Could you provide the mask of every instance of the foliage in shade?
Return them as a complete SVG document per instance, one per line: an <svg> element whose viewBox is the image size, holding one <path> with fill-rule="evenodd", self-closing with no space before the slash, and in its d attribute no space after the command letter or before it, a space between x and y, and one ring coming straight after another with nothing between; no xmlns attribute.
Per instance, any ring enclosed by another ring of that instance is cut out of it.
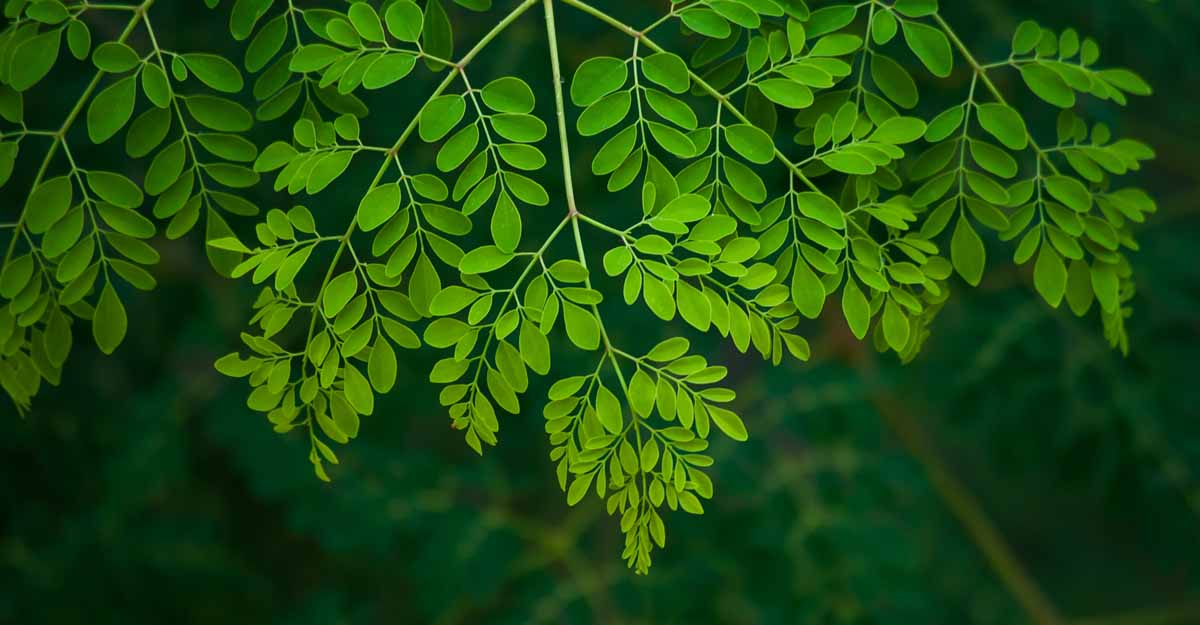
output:
<svg viewBox="0 0 1200 625"><path fill-rule="evenodd" d="M154 0L135 5L8 0L0 50L0 114L8 124L0 142L0 184L34 144L48 144L11 230L0 280L0 384L23 412L45 382L58 383L78 320L89 321L98 348L111 354L129 332L122 285L153 290L154 236L182 237L203 221L206 250L216 272L263 286L243 340L249 355L229 354L215 364L222 373L250 380L249 408L266 414L276 431L306 433L315 475L327 480L337 445L351 441L397 379L397 350L427 347L447 353L429 372L454 427L476 453L497 442L503 416L541 406L558 482L571 506L594 492L620 520L628 565L644 574L654 548L667 544L663 508L701 514L714 489L705 452L713 429L738 442L750 436L743 418L727 408L736 392L721 385L728 371L677 337L655 345L614 345L599 306L619 297L651 323L680 320L773 362L810 356L801 323L838 308L854 334L909 361L920 350L957 274L966 284L979 285L987 268L984 235L1014 242L1014 262L1032 265L1033 284L1046 303L1083 315L1096 307L1110 345L1128 350L1124 322L1135 290L1126 251L1138 249L1132 231L1156 206L1148 194L1116 180L1154 155L1148 147L1081 118L1073 109L1082 96L1123 103L1151 89L1129 70L1101 68L1097 42L1024 22L1015 31L1010 57L986 66L974 58L929 0L845 4L796 0L701 0L674 3L663 17L639 29L580 0L524 0L490 21L495 25L476 43L455 39L453 14L438 0L334 3L306 9L275 0L238 0L227 8L232 37L245 43L245 59L164 49L154 28ZM520 75L481 80L470 62L537 9L543 10L556 98L551 110ZM97 68L92 82L58 129L30 129L24 124L23 93L46 83L62 47ZM404 81L420 70L443 78L399 137L380 146L369 143L367 92L405 92ZM627 51L562 67L554 13L578 9L629 36ZM1042 146L992 78L1011 70L1034 97L1059 110L1054 144ZM140 184L119 173L80 167L73 155L78 123L95 145L124 140L124 154L149 162ZM641 218L619 224L598 208L607 198L574 197L572 177L585 168L621 197L636 197ZM958 74L966 76L966 94L950 107L920 105L923 86ZM129 21L116 40L94 42L86 19L97 10L123 13ZM267 190L326 203L262 211L250 199ZM562 338L592 360L585 370L567 370L550 360ZM374 173L352 202L325 190L340 180ZM555 177L542 146L557 141L565 198L546 189ZM555 378L546 401L526 398L531 372ZM286 131L261 149L241 135L254 127ZM253 113L235 99L248 84L240 67L252 75ZM330 229L338 207L355 213L345 230ZM685 33L677 50L660 46L671 26ZM245 217L254 239L237 235L227 216ZM491 10L488 2L456 0L469 10ZM587 153L591 161L574 168L570 157Z"/></svg>

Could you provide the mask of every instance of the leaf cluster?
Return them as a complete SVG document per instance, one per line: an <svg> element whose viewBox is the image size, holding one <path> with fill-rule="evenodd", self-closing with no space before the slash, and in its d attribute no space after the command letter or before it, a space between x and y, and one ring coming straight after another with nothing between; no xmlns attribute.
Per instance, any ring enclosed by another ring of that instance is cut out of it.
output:
<svg viewBox="0 0 1200 625"><path fill-rule="evenodd" d="M400 350L434 348L446 354L428 373L451 424L476 453L497 444L504 416L528 413L531 373L555 379L543 408L552 461L570 506L594 492L618 518L629 566L644 574L667 538L662 508L700 514L715 487L704 471L712 428L738 442L749 436L730 389L715 387L728 373L680 338L638 346L636 332L606 325L605 309L619 304L647 311L646 321L726 336L735 348L777 363L810 357L806 323L834 307L854 336L909 361L918 353L957 277L978 286L989 263L986 238L1015 242L1014 263L1032 263L1033 285L1047 304L1084 315L1096 304L1110 345L1128 349L1124 324L1135 289L1127 252L1138 249L1132 232L1156 207L1148 193L1118 182L1154 155L1147 146L1082 118L1084 96L1120 104L1151 89L1129 70L1100 67L1097 42L1025 22L1014 33L1009 58L982 65L939 14L936 0L876 0L855 4L793 0L689 0L674 2L660 19L638 29L582 0L522 0L503 14L486 13L490 29L465 50L442 0L329 1L304 8L289 0L237 0L227 9L232 38L246 43L244 59L162 48L153 26L154 0L135 5L8 0L0 50L0 114L9 125L0 138L0 184L35 141L49 144L11 231L0 280L0 383L23 411L44 381L57 383L78 320L89 320L99 349L113 352L128 333L123 286L152 290L159 222L168 238L182 237L203 220L205 249L217 272L260 286L241 351L217 360L216 369L253 387L246 403L281 433L298 430L310 440L309 462L322 480L339 460L334 447L357 437L379 396L395 388ZM552 109L520 75L480 77L470 62L540 9L555 83ZM95 76L59 129L26 127L22 99L52 71L64 38L71 55L94 64ZM588 14L627 37L627 50L562 66L556 11ZM427 75L435 82L398 137L375 140L370 107L375 92L410 95ZM141 180L75 163L78 122L95 145L124 136L124 154L148 162ZM1034 99L1059 111L1053 141L1041 145L1029 117L996 87L1000 72L1015 72ZM628 221L602 209L608 198L575 196L572 157L586 154L586 170L631 207ZM120 37L94 44L87 19L98 11L129 18ZM965 92L947 105L928 83L964 75ZM583 371L566 371L551 358L568 345L593 363ZM250 198L269 191L285 206L261 211ZM556 183L543 148L556 143L562 172ZM253 128L274 137L263 149L241 135ZM487 0L456 0L467 11L492 11Z"/></svg>

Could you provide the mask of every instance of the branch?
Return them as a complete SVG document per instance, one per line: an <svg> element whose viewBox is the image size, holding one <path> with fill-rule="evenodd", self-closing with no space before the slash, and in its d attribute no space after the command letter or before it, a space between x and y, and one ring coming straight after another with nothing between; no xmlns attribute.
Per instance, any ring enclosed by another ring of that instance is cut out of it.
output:
<svg viewBox="0 0 1200 625"><path fill-rule="evenodd" d="M885 393L877 393L872 399L873 404L913 457L922 465L935 489L981 551L997 575L1034 622L1040 625L1065 625L1057 609L1018 559L978 500L958 478L939 454L933 442L917 420L911 417L895 398Z"/></svg>

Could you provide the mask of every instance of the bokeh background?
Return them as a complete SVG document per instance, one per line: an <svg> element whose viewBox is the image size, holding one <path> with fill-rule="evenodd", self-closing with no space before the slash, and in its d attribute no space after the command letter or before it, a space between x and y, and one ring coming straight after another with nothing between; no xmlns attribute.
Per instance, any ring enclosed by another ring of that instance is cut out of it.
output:
<svg viewBox="0 0 1200 625"><path fill-rule="evenodd" d="M437 354L409 352L402 361L399 388L380 402L327 486L312 477L302 437L282 437L245 406L246 386L216 375L211 361L235 347L256 291L212 274L198 241L165 242L159 292L127 299L132 336L111 359L77 345L59 389L46 389L27 418L0 404L0 623L115 624L634 624L1069 623L1073 625L1184 625L1200 623L1200 213L1200 38L1200 3L1195 0L976 0L943 3L943 12L982 59L1003 59L1016 22L1029 16L1054 29L1072 26L1100 41L1106 62L1137 69L1157 90L1121 112L1090 103L1085 114L1152 145L1160 157L1137 178L1160 201L1160 212L1141 229L1129 357L1108 350L1094 315L1082 320L1048 309L1033 292L1027 270L1011 267L1008 248L990 241L991 270L980 289L957 288L922 356L906 367L854 341L835 313L811 327L814 360L771 367L712 337L696 337L697 346L729 363L752 441L714 443L716 496L703 517L671 514L667 541L648 577L636 577L622 565L616 523L593 498L569 509L555 483L538 404L504 422L501 445L478 459L451 430L425 375ZM535 10L471 67L492 76L515 71L532 83L549 84L540 17ZM176 49L239 48L226 35L225 16L191 0L162 1ZM626 40L565 7L559 9L566 64L573 67L589 55L626 52ZM647 327L645 311L608 311L618 341L671 336L679 327ZM394 112L412 103L383 101L368 124L382 136L394 136L409 118ZM454 7L463 48L511 2L498 0L495 12L476 16ZM598 4L635 22L666 5L660 0L606 0ZM66 78L41 94L49 107L82 85L67 69ZM582 195L608 202L596 181L583 180Z"/></svg>

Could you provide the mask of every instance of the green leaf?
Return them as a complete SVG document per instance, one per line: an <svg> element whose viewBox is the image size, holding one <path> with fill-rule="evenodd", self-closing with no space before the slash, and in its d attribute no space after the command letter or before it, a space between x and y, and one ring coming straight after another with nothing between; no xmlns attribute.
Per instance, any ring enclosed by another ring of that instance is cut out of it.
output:
<svg viewBox="0 0 1200 625"><path fill-rule="evenodd" d="M836 33L821 38L814 43L809 52L810 57L831 57L848 55L862 47L863 40L858 35L843 33Z"/></svg>
<svg viewBox="0 0 1200 625"><path fill-rule="evenodd" d="M1051 69L1038 64L1027 64L1020 67L1020 74L1027 87L1043 100L1061 108L1069 108L1075 105L1075 94L1060 75Z"/></svg>
<svg viewBox="0 0 1200 625"><path fill-rule="evenodd" d="M690 29L705 36L717 39L726 39L732 32L731 26L727 20L713 11L706 9L689 7L689 10L680 13L680 20Z"/></svg>
<svg viewBox="0 0 1200 625"><path fill-rule="evenodd" d="M528 177L507 170L503 175L505 183L516 198L526 203L538 206L545 206L549 201L548 193L541 184Z"/></svg>
<svg viewBox="0 0 1200 625"><path fill-rule="evenodd" d="M426 254L421 253L417 259L409 284L409 297L413 306L417 313L424 317L429 316L429 306L432 299L441 289L441 281L436 269Z"/></svg>
<svg viewBox="0 0 1200 625"><path fill-rule="evenodd" d="M523 143L530 143L539 141L545 137L547 132L547 126L541 119L535 116L524 114L501 113L492 116L490 120L496 133L506 139Z"/></svg>
<svg viewBox="0 0 1200 625"><path fill-rule="evenodd" d="M422 35L422 47L426 52L442 59L450 60L454 53L454 39L452 27L450 20L439 0L427 0ZM441 69L443 64L426 58L427 65L434 70Z"/></svg>
<svg viewBox="0 0 1200 625"><path fill-rule="evenodd" d="M57 60L60 44L61 29L53 29L17 43L12 51L8 74L8 85L18 92L26 91L45 77L53 67Z"/></svg>
<svg viewBox="0 0 1200 625"><path fill-rule="evenodd" d="M434 297L429 306L431 314L438 316L445 316L455 314L469 306L480 298L480 293L464 287L453 285L441 291Z"/></svg>
<svg viewBox="0 0 1200 625"><path fill-rule="evenodd" d="M389 32L399 40L407 42L416 42L420 37L423 27L424 17L419 6L410 0L399 0L388 7L385 16L386 25Z"/></svg>
<svg viewBox="0 0 1200 625"><path fill-rule="evenodd" d="M149 100L157 107L161 109L167 109L171 102L172 94L168 79L164 70L155 64L148 64L143 67L141 74L142 86L143 91Z"/></svg>
<svg viewBox="0 0 1200 625"><path fill-rule="evenodd" d="M189 96L184 101L188 112L201 124L211 129L223 132L242 132L250 129L253 124L253 118L249 112L239 104L230 100L213 96Z"/></svg>
<svg viewBox="0 0 1200 625"><path fill-rule="evenodd" d="M593 314L580 306L564 301L562 305L562 313L568 336L572 343L584 350L596 350L600 344L600 328L599 323Z"/></svg>
<svg viewBox="0 0 1200 625"><path fill-rule="evenodd" d="M1028 132L1024 121L1018 112L1005 104L995 103L988 103L977 106L977 114L980 125L988 132L1008 148L1014 150L1023 150L1028 144Z"/></svg>
<svg viewBox="0 0 1200 625"><path fill-rule="evenodd" d="M743 442L748 440L748 433L742 420L738 415L731 411L717 406L707 406L709 416L721 431L732 440Z"/></svg>
<svg viewBox="0 0 1200 625"><path fill-rule="evenodd" d="M503 77L488 83L481 91L482 99L487 106L498 112L504 113L527 114L534 110L535 102L534 94L528 84L519 78L511 77Z"/></svg>
<svg viewBox="0 0 1200 625"><path fill-rule="evenodd" d="M614 435L620 433L624 426L624 417L620 401L605 385L600 384L597 390L595 410L598 420L609 433Z"/></svg>
<svg viewBox="0 0 1200 625"><path fill-rule="evenodd" d="M356 270L352 269L341 274L331 280L326 286L322 294L322 309L326 317L332 318L338 314L357 293L359 284Z"/></svg>
<svg viewBox="0 0 1200 625"><path fill-rule="evenodd" d="M437 156L437 166L440 171L448 172L458 168L469 158L478 145L480 134L478 125L468 125L457 132L444 143Z"/></svg>
<svg viewBox="0 0 1200 625"><path fill-rule="evenodd" d="M686 322L702 331L707 331L711 324L712 314L712 304L701 290L680 279L676 284L676 303L680 315Z"/></svg>
<svg viewBox="0 0 1200 625"><path fill-rule="evenodd" d="M86 178L89 186L93 192L103 200L117 206L130 209L139 207L143 202L143 193L137 185L123 175L100 171L89 171Z"/></svg>
<svg viewBox="0 0 1200 625"><path fill-rule="evenodd" d="M584 136L594 136L614 126L627 116L631 108L632 98L629 92L621 91L607 95L591 104L577 119L577 131Z"/></svg>
<svg viewBox="0 0 1200 625"><path fill-rule="evenodd" d="M351 4L347 12L350 21L359 35L364 39L374 42L384 42L385 38L383 26L379 16L372 6L364 2Z"/></svg>
<svg viewBox="0 0 1200 625"><path fill-rule="evenodd" d="M35 268L34 257L30 254L25 254L6 263L0 273L0 296L11 299L17 296L29 283ZM86 260L90 260L90 247L89 256ZM84 240L90 242L90 238Z"/></svg>
<svg viewBox="0 0 1200 625"><path fill-rule="evenodd" d="M782 107L801 109L811 107L814 100L811 89L806 86L785 78L769 78L755 84L766 98Z"/></svg>
<svg viewBox="0 0 1200 625"><path fill-rule="evenodd" d="M362 200L358 208L357 219L359 225L365 233L372 231L385 223L399 210L401 199L401 190L399 184L392 184L382 185L371 190Z"/></svg>
<svg viewBox="0 0 1200 625"><path fill-rule="evenodd" d="M92 39L91 32L88 26L82 21L75 19L68 24L67 30L68 46L76 60L85 60L91 51Z"/></svg>
<svg viewBox="0 0 1200 625"><path fill-rule="evenodd" d="M1019 55L1026 54L1034 50L1042 36L1042 31L1036 22L1027 20L1020 23L1014 33L1012 41L1012 53Z"/></svg>
<svg viewBox="0 0 1200 625"><path fill-rule="evenodd" d="M568 491L566 501L569 506L573 506L579 503L587 494L592 484L596 472L590 472L583 475L577 476L572 483Z"/></svg>
<svg viewBox="0 0 1200 625"><path fill-rule="evenodd" d="M1018 174L1018 165L1015 159L1002 149L982 141L968 140L971 154L974 160L982 167L989 172L1005 178L1010 178Z"/></svg>
<svg viewBox="0 0 1200 625"><path fill-rule="evenodd" d="M965 118L965 113L963 105L956 105L939 114L929 122L925 137L928 142L937 142L942 141L947 138L956 130L961 127L962 123Z"/></svg>
<svg viewBox="0 0 1200 625"><path fill-rule="evenodd" d="M797 261L793 274L791 289L792 298L798 309L804 316L813 319L819 317L824 305L826 294L823 284L807 263L801 259Z"/></svg>
<svg viewBox="0 0 1200 625"><path fill-rule="evenodd" d="M45 181L33 190L26 201L25 218L29 231L35 234L41 234L46 232L66 214L71 205L73 198L73 186L68 176L62 176Z"/></svg>
<svg viewBox="0 0 1200 625"><path fill-rule="evenodd" d="M1075 315L1082 317L1089 311L1095 297L1092 282L1091 271L1086 262L1079 260L1073 260L1069 265L1066 293L1065 295L1070 308Z"/></svg>
<svg viewBox="0 0 1200 625"><path fill-rule="evenodd" d="M467 252L459 262L459 270L466 274L483 274L498 270L508 264L514 256L509 252L505 252L494 246L483 246Z"/></svg>
<svg viewBox="0 0 1200 625"><path fill-rule="evenodd" d="M102 219L115 230L125 235L141 239L147 239L155 235L155 224L135 211L105 203L98 203L97 208Z"/></svg>
<svg viewBox="0 0 1200 625"><path fill-rule="evenodd" d="M656 395L656 383L643 369L638 368L632 377L629 384L629 398L631 407L634 413L644 418L650 415L654 406Z"/></svg>
<svg viewBox="0 0 1200 625"><path fill-rule="evenodd" d="M1152 95L1153 91L1149 84L1143 79L1132 71L1124 69L1117 68L1115 69L1106 69L1098 72L1099 78L1120 89L1135 95L1144 96Z"/></svg>
<svg viewBox="0 0 1200 625"><path fill-rule="evenodd" d="M577 69L573 78L570 91L572 101L575 105L583 107L590 105L623 86L628 77L628 68L625 61L612 57L595 57L587 60Z"/></svg>
<svg viewBox="0 0 1200 625"><path fill-rule="evenodd" d="M251 41L246 50L245 59L245 65L248 72L256 73L264 68L281 49L287 38L289 27L286 14L280 16L268 22Z"/></svg>
<svg viewBox="0 0 1200 625"><path fill-rule="evenodd" d="M87 113L87 123L89 136L94 143L103 143L117 133L129 120L133 112L136 96L136 82L133 75L120 80L103 90L92 100Z"/></svg>
<svg viewBox="0 0 1200 625"><path fill-rule="evenodd" d="M646 100L651 109L666 119L686 130L695 130L698 125L698 119L691 107L681 100L654 89L647 88L644 93ZM628 94L624 92L615 95L625 95L628 100ZM583 119L581 115L581 125Z"/></svg>
<svg viewBox="0 0 1200 625"><path fill-rule="evenodd" d="M519 211L507 192L501 192L491 219L491 233L497 248L503 252L511 253L515 251L520 242L522 234L522 223Z"/></svg>
<svg viewBox="0 0 1200 625"><path fill-rule="evenodd" d="M1060 304L1066 291L1068 274L1062 258L1051 245L1042 244L1034 270L1034 282L1037 290L1052 307L1057 308Z"/></svg>
<svg viewBox="0 0 1200 625"><path fill-rule="evenodd" d="M244 81L238 69L233 63L218 55L198 53L181 54L181 58L195 76L202 82L212 88L226 93L238 93L243 89Z"/></svg>
<svg viewBox="0 0 1200 625"><path fill-rule="evenodd" d="M510 165L526 171L534 171L542 168L546 163L545 155L537 148L529 145L515 144L501 144L496 147L502 159Z"/></svg>
<svg viewBox="0 0 1200 625"><path fill-rule="evenodd" d="M642 71L647 79L662 86L672 93L680 94L686 92L690 85L689 71L685 62L679 56L664 52L659 52L642 59Z"/></svg>
<svg viewBox="0 0 1200 625"><path fill-rule="evenodd" d="M394 350L386 340L379 338L372 348L368 362L368 374L372 387L380 394L388 393L394 387L397 375L397 362Z"/></svg>
<svg viewBox="0 0 1200 625"><path fill-rule="evenodd" d="M440 96L429 101L420 113L419 132L422 139L427 142L435 142L443 137L460 122L466 112L466 102L461 95L454 94Z"/></svg>
<svg viewBox="0 0 1200 625"><path fill-rule="evenodd" d="M892 297L888 297L884 309L882 320L882 326L887 343L894 351L901 352L907 344L910 334L910 329L908 320L898 305Z"/></svg>
<svg viewBox="0 0 1200 625"><path fill-rule="evenodd" d="M603 263L606 273L611 276L615 276L619 275L625 271L633 261L633 256L628 247L620 247L611 249L603 256Z"/></svg>
<svg viewBox="0 0 1200 625"><path fill-rule="evenodd" d="M316 72L326 67L342 56L343 52L336 47L320 43L305 45L299 48L291 58L289 62L289 69L294 72L299 73Z"/></svg>
<svg viewBox="0 0 1200 625"><path fill-rule="evenodd" d="M67 8L58 0L35 0L26 10L26 16L34 20L47 24L58 24L68 19L70 14Z"/></svg>
<svg viewBox="0 0 1200 625"><path fill-rule="evenodd" d="M882 123L871 136L871 140L894 145L903 145L920 139L925 133L927 129L925 122L918 118L912 117L893 117Z"/></svg>
<svg viewBox="0 0 1200 625"><path fill-rule="evenodd" d="M126 335L128 322L125 308L113 288L111 282L106 282L96 306L93 319L93 334L98 348L107 355L111 355L123 341Z"/></svg>
<svg viewBox="0 0 1200 625"><path fill-rule="evenodd" d="M843 288L842 307L843 313L852 332L859 340L863 339L869 330L870 320L870 306L866 298L853 280L848 280Z"/></svg>
<svg viewBox="0 0 1200 625"><path fill-rule="evenodd" d="M735 151L750 162L761 164L767 164L774 160L775 145L770 135L757 127L749 124L740 124L726 127L724 131L726 140Z"/></svg>
<svg viewBox="0 0 1200 625"><path fill-rule="evenodd" d="M406 52L382 55L371 63L362 76L362 84L366 89L373 90L384 88L406 77L416 65L416 57Z"/></svg>
<svg viewBox="0 0 1200 625"><path fill-rule="evenodd" d="M800 212L807 217L814 219L834 229L842 230L846 228L845 216L840 207L829 197L815 192L797 193L795 197Z"/></svg>
<svg viewBox="0 0 1200 625"><path fill-rule="evenodd" d="M919 93L914 80L904 67L888 56L876 53L872 55L870 68L872 79L883 94L898 105L904 108L913 108L919 102Z"/></svg>
<svg viewBox="0 0 1200 625"><path fill-rule="evenodd" d="M369 415L373 413L374 403L374 396L369 381L354 365L346 362L344 370L344 390L346 400L358 414ZM350 439L357 435L359 425L357 416L349 412L335 413L335 419L338 426Z"/></svg>
<svg viewBox="0 0 1200 625"><path fill-rule="evenodd" d="M1114 266L1098 261L1093 264L1091 272L1091 281L1095 296L1104 311L1110 313L1115 313L1119 308L1120 301L1119 297L1120 287L1119 279Z"/></svg>
<svg viewBox="0 0 1200 625"><path fill-rule="evenodd" d="M938 29L925 24L907 20L902 23L903 34L907 45L931 73L940 78L949 77L953 67L953 57L949 41L943 33Z"/></svg>
<svg viewBox="0 0 1200 625"><path fill-rule="evenodd" d="M319 159L312 168L305 186L306 193L314 195L320 192L344 173L349 166L355 154L354 150L344 150L327 154Z"/></svg>
<svg viewBox="0 0 1200 625"><path fill-rule="evenodd" d="M977 286L981 281L986 261L986 253L982 240L969 222L965 217L960 217L957 222L951 242L951 259L954 267L963 279L972 286Z"/></svg>
<svg viewBox="0 0 1200 625"><path fill-rule="evenodd" d="M725 159L722 163L725 175L733 189L749 202L756 203L765 201L767 193L765 185L762 180L754 171L737 160ZM756 217L750 225L756 225L758 221ZM739 214L739 218L745 220L745 215Z"/></svg>
<svg viewBox="0 0 1200 625"><path fill-rule="evenodd" d="M612 136L598 151L592 161L592 172L597 175L605 175L617 170L634 149L638 138L638 125L631 125L620 132Z"/></svg>
<svg viewBox="0 0 1200 625"><path fill-rule="evenodd" d="M181 139L170 144L159 152L151 162L146 174L144 181L145 190L152 195L158 195L165 192L179 179L186 161L186 147Z"/></svg>
<svg viewBox="0 0 1200 625"><path fill-rule="evenodd" d="M1074 178L1066 176L1057 175L1043 178L1044 187L1048 193L1068 207L1080 213L1085 213L1090 210L1092 203L1092 195L1083 184Z"/></svg>
<svg viewBox="0 0 1200 625"><path fill-rule="evenodd" d="M123 42L109 41L98 46L93 53L92 60L96 67L106 72L113 73L121 73L131 70L141 62L137 52Z"/></svg>

